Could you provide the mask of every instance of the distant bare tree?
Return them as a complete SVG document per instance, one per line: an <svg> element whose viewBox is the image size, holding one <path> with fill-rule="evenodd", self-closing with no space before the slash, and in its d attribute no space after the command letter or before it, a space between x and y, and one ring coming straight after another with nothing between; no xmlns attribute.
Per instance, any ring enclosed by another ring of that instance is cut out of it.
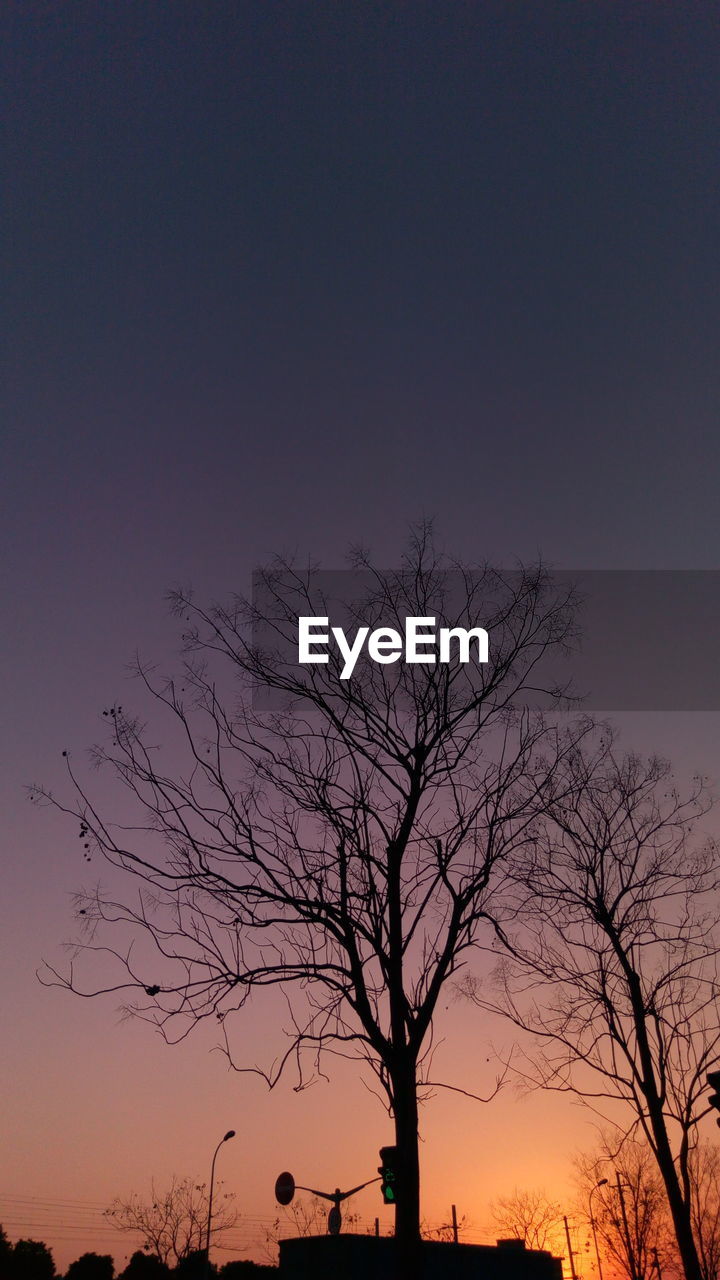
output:
<svg viewBox="0 0 720 1280"><path fill-rule="evenodd" d="M528 1248L542 1250L557 1247L559 1233L562 1229L563 1216L560 1204L548 1198L544 1190L527 1190L515 1188L511 1195L499 1197L489 1205L490 1211L497 1230L503 1237L522 1239Z"/></svg>
<svg viewBox="0 0 720 1280"><path fill-rule="evenodd" d="M278 1246L281 1239L297 1236L304 1237L327 1234L329 1203L318 1196L312 1196L309 1200L297 1196L291 1204L283 1208L270 1227L265 1229L263 1247L266 1255L273 1264L277 1266ZM352 1201L349 1199L342 1204L342 1216L344 1229L351 1229L358 1223L358 1215L350 1208Z"/></svg>
<svg viewBox="0 0 720 1280"><path fill-rule="evenodd" d="M165 1192L158 1193L153 1184L149 1200L135 1194L125 1201L118 1197L105 1213L115 1227L141 1237L146 1251L171 1268L192 1254L204 1250L208 1215L208 1191L205 1184L196 1184L192 1178L174 1178ZM234 1194L216 1189L213 1201L211 1240L215 1240L236 1225L239 1216L234 1204Z"/></svg>
<svg viewBox="0 0 720 1280"><path fill-rule="evenodd" d="M591 1206L600 1251L620 1269L620 1273L641 1280L648 1280L657 1275L658 1263L663 1273L676 1270L677 1254L664 1186L653 1154L646 1143L625 1139L608 1129L601 1137L599 1147L593 1152L579 1155L575 1160L576 1179L580 1194L578 1205L579 1213L589 1216ZM605 1185L598 1185L605 1178Z"/></svg>
<svg viewBox="0 0 720 1280"><path fill-rule="evenodd" d="M175 594L174 606L183 621L188 657L182 680L156 683L144 667L139 678L178 734L177 751L166 766L156 738L119 707L109 709L110 741L95 756L125 786L127 802L117 818L101 813L71 768L77 799L57 806L78 818L82 841L136 881L118 900L90 893L77 904L91 931L86 952L118 962L120 974L101 989L137 993L127 1007L177 1040L205 1017L218 1021L232 1062L229 1022L254 990L276 985L288 999L291 1044L264 1076L272 1086L288 1061L297 1067L299 1088L322 1073L323 1051L360 1058L375 1072L394 1122L398 1160L397 1239L406 1244L420 1239L418 1102L426 1088L455 1086L432 1080L429 1068L433 1021L440 994L485 929L492 929L492 895L499 872L520 849L540 805L558 737L540 716L518 708L528 690L537 693L541 660L565 648L574 636L574 598L538 567L502 574L485 566L473 571L438 556L427 528L414 536L400 571L380 571L360 552L353 563L362 598L345 604L355 626L392 628L402 636L407 617L435 620L437 627L485 628L490 638L488 663L464 663L455 644L449 662L359 661L350 679L343 676L344 661L331 645L327 663L300 668L296 661L299 616L332 616L332 605L315 586L316 576L280 561L262 576L259 599L204 610L186 593ZM150 947L102 946L99 927L144 934ZM74 968L48 977L86 995ZM278 696L287 709L260 710L249 695ZM265 643L253 643L249 625L262 626ZM216 660L237 683L223 686Z"/></svg>
<svg viewBox="0 0 720 1280"><path fill-rule="evenodd" d="M423 1239L447 1242L452 1242L455 1237L455 1226L452 1220L452 1211L448 1210L445 1214L447 1221L443 1223L431 1226L426 1223L422 1223L421 1232ZM464 1213L457 1221L457 1233L459 1238L469 1230L468 1216Z"/></svg>
<svg viewBox="0 0 720 1280"><path fill-rule="evenodd" d="M510 873L515 884L508 901L507 953L499 968L500 998L471 983L466 989L480 1007L502 1012L542 1045L538 1054L528 1050L526 1080L538 1086L576 1093L597 1108L604 1099L621 1100L652 1151L664 1185L686 1280L701 1280L702 1270L692 1226L691 1159L698 1119L707 1112L705 1075L720 1055L720 986L718 982L717 910L718 861L715 843L693 846L690 836L710 805L704 783L697 777L685 798L678 793L668 764L660 760L616 755L609 731L590 748L588 742L568 753L549 783L545 820L515 860Z"/></svg>
<svg viewBox="0 0 720 1280"><path fill-rule="evenodd" d="M720 1148L707 1142L701 1142L691 1150L689 1161L693 1228L701 1264L703 1280L716 1280L720 1272Z"/></svg>

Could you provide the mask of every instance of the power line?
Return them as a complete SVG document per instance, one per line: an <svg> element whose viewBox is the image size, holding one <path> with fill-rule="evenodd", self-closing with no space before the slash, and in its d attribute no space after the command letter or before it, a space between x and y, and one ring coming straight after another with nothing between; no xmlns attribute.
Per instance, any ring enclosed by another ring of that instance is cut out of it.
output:
<svg viewBox="0 0 720 1280"><path fill-rule="evenodd" d="M0 1193L0 1203L17 1204L34 1204L40 1206L48 1206L62 1208L71 1208L95 1210L99 1212L104 1212L108 1205L81 1200L33 1196L21 1196L11 1193Z"/></svg>

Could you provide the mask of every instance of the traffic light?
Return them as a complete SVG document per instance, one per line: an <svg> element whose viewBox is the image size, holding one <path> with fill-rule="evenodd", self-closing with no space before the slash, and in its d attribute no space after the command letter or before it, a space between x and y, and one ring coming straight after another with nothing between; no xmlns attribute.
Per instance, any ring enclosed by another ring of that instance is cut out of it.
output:
<svg viewBox="0 0 720 1280"><path fill-rule="evenodd" d="M708 1084L714 1091L708 1099L709 1105L720 1112L720 1071L708 1072L706 1078ZM720 1119L718 1119L716 1124L720 1125Z"/></svg>
<svg viewBox="0 0 720 1280"><path fill-rule="evenodd" d="M378 1168L378 1173L382 1176L381 1188L384 1204L397 1204L397 1146L387 1146L380 1149L379 1155L382 1163Z"/></svg>

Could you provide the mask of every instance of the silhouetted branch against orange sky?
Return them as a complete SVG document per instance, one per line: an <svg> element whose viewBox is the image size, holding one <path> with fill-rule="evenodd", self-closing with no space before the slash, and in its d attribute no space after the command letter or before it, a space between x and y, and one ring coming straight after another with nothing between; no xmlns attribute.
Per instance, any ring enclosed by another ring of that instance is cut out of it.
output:
<svg viewBox="0 0 720 1280"><path fill-rule="evenodd" d="M524 1078L541 1087L573 1092L599 1106L604 1098L627 1104L627 1133L639 1129L652 1151L663 1181L687 1280L698 1280L701 1269L692 1228L691 1159L698 1121L709 1110L703 1096L706 1073L720 1058L720 1019L717 928L718 850L713 840L692 842L693 832L710 806L704 779L695 778L686 795L680 795L667 762L616 753L611 734L606 729L567 754L547 786L544 819L516 856L505 880L506 912L515 922L508 928L506 957L498 967L496 995L470 982L465 987L480 1008L500 1010L540 1044L539 1052L527 1051Z"/></svg>
<svg viewBox="0 0 720 1280"><path fill-rule="evenodd" d="M575 1162L577 1183L580 1192L578 1210L586 1216L591 1208L600 1251L615 1270L624 1276L636 1275L637 1280L653 1280L659 1263L662 1274L677 1274L681 1270L664 1185L652 1152L645 1141L626 1137L608 1129L600 1134L598 1145L594 1151L579 1155ZM620 1179L625 1211L623 1215L617 1183Z"/></svg>
<svg viewBox="0 0 720 1280"><path fill-rule="evenodd" d="M148 1200L136 1193L126 1200L116 1199L105 1214L117 1228L143 1238L143 1248L164 1263L172 1266L203 1248L208 1220L208 1192L205 1184L196 1184L192 1178L174 1178L165 1190L158 1192L153 1184ZM238 1218L233 1193L223 1193L219 1185L213 1204L213 1221L211 1235L213 1240L236 1225Z"/></svg>
<svg viewBox="0 0 720 1280"><path fill-rule="evenodd" d="M369 586L352 606L365 622L394 626L410 614L466 627L481 621L492 637L490 661L470 675L460 661L434 665L357 665L351 679L342 679L339 657L302 670L287 661L285 646L300 615L327 613L327 602L313 594L313 575L281 560L262 576L264 610L239 597L227 607L200 608L187 592L173 595L173 607L183 622L186 658L181 678L161 683L139 662L136 672L151 701L177 731L171 764L151 731L119 706L109 711L109 743L96 749L95 761L121 784L125 796L115 814L99 808L69 761L75 799L51 801L79 822L82 839L130 877L127 891L107 899L99 889L77 899L87 932L68 974L48 970L45 979L88 995L96 954L119 965L120 982L104 981L100 989L130 992L127 1009L157 1026L170 1041L182 1038L202 1019L216 1019L234 1066L262 1072L271 1087L292 1062L299 1090L319 1075L325 1052L351 1055L370 1064L393 1112L403 1194L396 1210L396 1233L410 1244L419 1234L418 1100L428 1083L433 1020L440 992L484 933L500 928L493 904L511 863L530 845L554 775L591 726L584 720L563 731L523 705L523 693L538 685L540 660L573 644L576 600L556 587L541 565L504 575L486 566L472 571L439 555L427 526L414 531L401 570L380 571L358 552L352 566ZM279 986L289 1002L288 1050L268 1067L234 1060L231 1024L254 990ZM251 696L261 690L280 697L280 709L258 710ZM261 622L278 647L254 645L248 628ZM113 926L131 940L119 947L105 940ZM151 947L132 949L138 933Z"/></svg>
<svg viewBox="0 0 720 1280"><path fill-rule="evenodd" d="M497 1231L504 1236L523 1240L528 1248L554 1251L558 1250L558 1241L561 1237L563 1218L561 1204L550 1199L542 1190L524 1190L516 1188L512 1194L500 1197L490 1204L490 1211Z"/></svg>

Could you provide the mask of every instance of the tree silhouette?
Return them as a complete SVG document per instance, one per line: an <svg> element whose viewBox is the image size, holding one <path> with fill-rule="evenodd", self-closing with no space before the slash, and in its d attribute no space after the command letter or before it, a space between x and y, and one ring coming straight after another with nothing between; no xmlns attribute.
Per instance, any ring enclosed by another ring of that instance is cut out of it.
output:
<svg viewBox="0 0 720 1280"><path fill-rule="evenodd" d="M282 1239L295 1236L306 1237L326 1234L328 1221L328 1201L316 1196L306 1199L301 1196L296 1196L290 1205L284 1206L271 1225L263 1230L263 1251L276 1267L279 1253L279 1244ZM358 1222L358 1214L351 1209L352 1198L343 1201L342 1210L343 1229L352 1231Z"/></svg>
<svg viewBox="0 0 720 1280"><path fill-rule="evenodd" d="M9 1270L9 1265L12 1249L8 1236L2 1226L0 1226L0 1275L5 1275Z"/></svg>
<svg viewBox="0 0 720 1280"><path fill-rule="evenodd" d="M173 1276L178 1280L207 1280L208 1276L216 1277L217 1269L214 1263L209 1263L204 1248L190 1252L179 1260L173 1272Z"/></svg>
<svg viewBox="0 0 720 1280"><path fill-rule="evenodd" d="M45 1243L29 1239L20 1239L15 1244L12 1251L11 1270L12 1280L52 1280L56 1273L54 1260L51 1251Z"/></svg>
<svg viewBox="0 0 720 1280"><path fill-rule="evenodd" d="M689 1167L691 1190L691 1210L693 1229L699 1255L703 1280L716 1280L720 1270L720 1151L717 1146L707 1142L700 1142L690 1152Z"/></svg>
<svg viewBox="0 0 720 1280"><path fill-rule="evenodd" d="M96 806L69 763L77 801L57 806L79 819L82 842L131 875L141 896L81 895L77 904L89 931L85 951L120 963L121 976L101 989L136 992L127 1008L157 1025L168 1039L180 1039L205 1017L217 1020L230 1061L240 1069L262 1070L271 1087L291 1062L300 1088L322 1074L325 1051L358 1057L374 1070L394 1120L400 1193L396 1208L396 1236L407 1244L419 1238L418 1102L427 1087L460 1087L431 1080L432 1027L440 993L491 920L496 877L524 842L555 764L556 738L541 716L519 705L540 683L541 660L566 648L574 636L574 601L539 566L502 574L485 566L473 571L438 556L427 528L414 535L400 571L380 571L360 552L352 562L353 583L362 589L344 607L356 624L404 629L405 617L436 618L438 626L485 627L491 640L488 664L463 666L455 648L447 665L359 662L349 680L334 649L326 664L300 668L290 659L300 616L331 616L335 607L316 585L318 578L281 561L262 574L255 605L239 597L228 606L203 609L185 592L172 597L183 626L187 657L182 679L159 684L144 666L137 666L144 687L178 730L177 747L186 753L164 767L155 736L119 706L109 709L110 743L96 750L96 761L124 783L128 802L118 823ZM289 1001L290 1044L271 1068L237 1061L230 1035L232 1019L255 989L278 986ZM139 931L155 945L154 957L141 967L130 946L109 947L98 930L111 926ZM68 973L45 976L86 994L75 962ZM283 704L263 711L258 693ZM262 629L263 644L253 643L249 625Z"/></svg>
<svg viewBox="0 0 720 1280"><path fill-rule="evenodd" d="M545 819L512 867L506 912L515 922L508 932L508 958L499 967L500 999L471 981L465 988L482 1009L501 1010L540 1043L540 1053L529 1053L526 1080L539 1086L576 1093L597 1108L603 1098L620 1099L630 1111L629 1137L638 1128L652 1152L664 1185L686 1280L699 1280L701 1269L692 1228L690 1159L699 1118L707 1112L705 1075L720 1057L720 1020L717 927L718 857L712 841L697 849L689 841L696 824L709 807L704 782L697 777L686 797L680 797L666 761L616 754L611 734L607 731L590 746L589 739L566 755L547 786Z"/></svg>
<svg viewBox="0 0 720 1280"><path fill-rule="evenodd" d="M114 1261L110 1255L99 1255L93 1252L87 1252L70 1264L65 1276L65 1280L113 1280L114 1274Z"/></svg>
<svg viewBox="0 0 720 1280"><path fill-rule="evenodd" d="M126 1268L120 1273L119 1280L168 1280L170 1273L169 1268L154 1254L148 1254L139 1249L131 1257Z"/></svg>
<svg viewBox="0 0 720 1280"><path fill-rule="evenodd" d="M174 1177L166 1191L158 1192L153 1183L148 1200L136 1194L125 1200L118 1198L106 1212L115 1227L142 1237L145 1250L168 1266L174 1266L191 1254L204 1248L209 1206L207 1187L188 1177L180 1179ZM212 1241L236 1225L238 1215L234 1205L234 1193L222 1193L220 1183L213 1199Z"/></svg>
<svg viewBox="0 0 720 1280"><path fill-rule="evenodd" d="M233 1260L224 1264L218 1273L221 1280L272 1280L273 1277L277 1278L278 1272L277 1267L263 1264L259 1264L249 1260Z"/></svg>
<svg viewBox="0 0 720 1280"><path fill-rule="evenodd" d="M497 1198L490 1206L490 1211L497 1230L504 1236L523 1240L529 1249L544 1250L556 1248L562 1232L563 1216L560 1204L549 1199L543 1190L524 1190L516 1188L512 1194Z"/></svg>
<svg viewBox="0 0 720 1280"><path fill-rule="evenodd" d="M592 1212L600 1252L626 1275L642 1280L652 1280L658 1270L678 1273L678 1258L664 1185L652 1152L646 1142L620 1137L610 1129L602 1134L596 1151L579 1155L575 1162L577 1183L581 1193L578 1207L581 1214L588 1216L592 1196Z"/></svg>

